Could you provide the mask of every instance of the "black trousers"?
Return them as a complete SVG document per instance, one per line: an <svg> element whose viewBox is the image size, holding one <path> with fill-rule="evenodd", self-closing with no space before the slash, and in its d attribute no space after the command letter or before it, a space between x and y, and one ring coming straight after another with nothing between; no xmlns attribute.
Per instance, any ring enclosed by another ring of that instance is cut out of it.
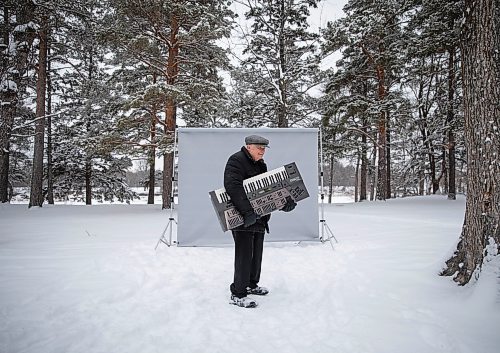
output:
<svg viewBox="0 0 500 353"><path fill-rule="evenodd" d="M242 231L232 231L235 244L234 278L233 282L230 286L231 293L239 298L247 296L246 287L255 288L260 278L264 236L264 232Z"/></svg>

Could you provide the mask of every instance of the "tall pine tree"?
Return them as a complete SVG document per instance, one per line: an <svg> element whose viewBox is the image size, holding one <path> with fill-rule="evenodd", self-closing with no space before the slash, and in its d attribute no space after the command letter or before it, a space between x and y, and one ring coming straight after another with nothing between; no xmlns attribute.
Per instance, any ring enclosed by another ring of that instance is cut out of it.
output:
<svg viewBox="0 0 500 353"><path fill-rule="evenodd" d="M108 39L121 52L148 66L158 79L156 85L164 97L161 107L164 119L163 130L165 137L160 140L165 143L161 147L164 153L163 166L163 208L170 208L172 201L170 197L173 174L173 165L174 155L172 149L177 117L186 112L186 116L189 120L206 118L207 113L213 110L212 102L223 94L221 81L217 74L217 68L227 68L228 62L226 52L216 42L230 33L232 12L228 9L228 2L223 0L183 1L179 0L167 1L157 0L139 1L109 0L113 13L110 19L111 25L108 30Z"/></svg>
<svg viewBox="0 0 500 353"><path fill-rule="evenodd" d="M244 58L240 66L233 74L233 79L236 83L234 93L238 95L238 115L233 119L245 126L263 125L272 127L309 126L319 112L318 102L313 93L315 88L320 82L318 43L319 35L311 32L307 21L311 7L317 7L318 0L248 0L242 2L247 8L245 16L251 25L251 31L242 33L246 44L243 54Z"/></svg>

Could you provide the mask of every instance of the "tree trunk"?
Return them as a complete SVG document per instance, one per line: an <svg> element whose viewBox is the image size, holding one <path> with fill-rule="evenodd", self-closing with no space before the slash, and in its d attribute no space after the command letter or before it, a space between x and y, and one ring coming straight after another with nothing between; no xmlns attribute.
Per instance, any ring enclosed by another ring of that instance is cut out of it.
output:
<svg viewBox="0 0 500 353"><path fill-rule="evenodd" d="M443 141L442 155L441 168L441 175L439 179L442 180L443 190L444 193L447 194L449 193L449 189L448 180L449 182L448 175L447 159L448 159L446 144L446 141Z"/></svg>
<svg viewBox="0 0 500 353"><path fill-rule="evenodd" d="M368 120L364 114L361 118L362 125L361 129L363 133L362 132L361 139L361 157L360 186L359 201L363 201L367 200L367 169L368 165L367 154L368 149L367 144ZM364 96L367 97L368 95L368 86L366 82L363 84L364 90Z"/></svg>
<svg viewBox="0 0 500 353"><path fill-rule="evenodd" d="M360 171L360 167L361 153L358 149L356 165L355 170L355 190L354 201L357 202L358 202L359 185L359 181L360 175L359 177Z"/></svg>
<svg viewBox="0 0 500 353"><path fill-rule="evenodd" d="M46 17L44 16L41 22L39 50L38 75L37 82L36 117L35 127L34 152L31 185L29 207L37 206L41 207L44 199L43 194L43 171L44 149L45 115L46 78L47 60L47 28L48 22Z"/></svg>
<svg viewBox="0 0 500 353"><path fill-rule="evenodd" d="M148 188L149 186L148 195L148 204L154 204L155 187L156 183L155 176L155 171L156 149L156 136L157 114L157 107L155 103L151 112L150 133L150 142L152 147L150 148L148 161L149 169L149 175ZM157 77L155 73L153 73L153 84L157 84Z"/></svg>
<svg viewBox="0 0 500 353"><path fill-rule="evenodd" d="M391 152L390 125L390 118L388 113L387 111L386 124L387 128L386 133L386 141L387 145L386 150L386 160L387 178L386 189L387 187L386 194L386 198L389 199L391 198Z"/></svg>
<svg viewBox="0 0 500 353"><path fill-rule="evenodd" d="M334 182L333 184L334 162L334 157L332 154L330 157L329 176L329 194L328 203L332 204L333 191L334 193L333 186Z"/></svg>
<svg viewBox="0 0 500 353"><path fill-rule="evenodd" d="M53 183L53 172L52 170L53 158L52 151L53 153L52 136L52 116L51 118L52 111L51 107L52 97L51 91L52 91L50 66L50 37L48 43L47 53L48 57L47 66L47 200L48 204L54 204Z"/></svg>
<svg viewBox="0 0 500 353"><path fill-rule="evenodd" d="M377 158L377 148L376 144L374 144L372 161L370 171L371 171L371 175L370 182L371 182L370 187L370 201L374 201L375 197L375 191L377 183L377 175L378 175L375 169Z"/></svg>
<svg viewBox="0 0 500 353"><path fill-rule="evenodd" d="M498 160L500 148L500 71L500 7L497 0L465 0L466 13L461 35L462 68L464 100L465 138L468 165L467 178L467 196L464 223L455 254L447 262L442 274L452 276L455 281L461 285L468 283L472 277L478 278L482 265L500 252L500 164Z"/></svg>
<svg viewBox="0 0 500 353"><path fill-rule="evenodd" d="M86 205L92 205L92 185L91 181L92 179L92 161L90 157L87 157L85 161L85 185L86 191L85 196L85 201Z"/></svg>
<svg viewBox="0 0 500 353"><path fill-rule="evenodd" d="M280 27L280 31L278 35L279 64L280 68L278 71L280 76L278 79L279 94L278 115L278 128L288 128L287 109L287 105L286 107L287 99L287 89L284 74L287 70L286 66L285 35L285 24L287 16L285 12L285 0L280 0L280 12L281 18Z"/></svg>
<svg viewBox="0 0 500 353"><path fill-rule="evenodd" d="M86 194L85 192L86 205L92 205L92 166L93 152L91 146L87 146L86 156L85 161L85 184ZM91 130L92 126L92 121L91 102L88 102L89 105L87 113L86 129L89 137L93 135ZM93 72L93 48L91 48L89 55L89 68L88 77L89 87L91 87L93 78L92 74Z"/></svg>
<svg viewBox="0 0 500 353"><path fill-rule="evenodd" d="M418 188L419 192L419 196L423 196L425 192L425 166L421 166L418 173L419 183Z"/></svg>
<svg viewBox="0 0 500 353"><path fill-rule="evenodd" d="M167 61L167 84L173 86L176 84L179 67L178 65L179 47L180 44L178 38L179 25L178 20L175 15L172 15L170 25L170 40L169 53ZM163 167L163 191L162 196L163 200L162 205L162 209L167 209L172 207L173 200L172 196L172 184L174 173L173 163L175 150L171 152L164 154ZM165 127L166 125L165 134L170 138L172 145L175 144L176 112L177 106L174 98L171 94L167 99L166 106Z"/></svg>
<svg viewBox="0 0 500 353"><path fill-rule="evenodd" d="M378 166L377 171L378 175L377 188L377 200L385 200L387 195L387 124L387 116L386 111L382 109L379 114L379 118L377 123L378 133ZM382 102L385 98L386 93L385 88L385 73L383 65L377 65L378 91L378 99Z"/></svg>
<svg viewBox="0 0 500 353"><path fill-rule="evenodd" d="M448 71L448 92L447 121L448 129L447 133L448 145L447 144L448 150L448 200L456 200L455 168L456 170L455 161L455 147L454 128L453 126L455 118L454 113L454 106L453 102L455 89L454 90L455 80L455 65L454 61L455 53L455 47L451 47L449 50ZM453 20L451 25L453 27Z"/></svg>
<svg viewBox="0 0 500 353"><path fill-rule="evenodd" d="M154 204L155 186L155 165L156 153L156 149L154 146L150 148L148 162L149 168L149 175L148 188L149 186L148 195L148 204ZM150 133L151 134L152 142L154 145L155 135L156 115L152 119L151 125L152 129Z"/></svg>

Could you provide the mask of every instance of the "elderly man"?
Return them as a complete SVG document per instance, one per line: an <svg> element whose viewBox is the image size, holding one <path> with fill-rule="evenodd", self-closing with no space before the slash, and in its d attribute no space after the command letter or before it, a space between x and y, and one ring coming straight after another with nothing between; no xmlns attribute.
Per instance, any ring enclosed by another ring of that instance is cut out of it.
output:
<svg viewBox="0 0 500 353"><path fill-rule="evenodd" d="M231 296L231 303L241 307L252 308L257 306L257 301L247 297L248 294L259 295L267 295L269 292L267 288L258 285L260 278L264 236L265 231L269 232L268 222L271 215L259 217L252 208L243 186L243 180L268 171L263 158L270 142L265 138L257 135L252 135L245 138L245 145L237 152L229 157L224 172L224 186L235 207L244 218L244 224L232 230L235 246L234 279L230 286ZM288 212L294 209L297 203L290 199L281 210Z"/></svg>

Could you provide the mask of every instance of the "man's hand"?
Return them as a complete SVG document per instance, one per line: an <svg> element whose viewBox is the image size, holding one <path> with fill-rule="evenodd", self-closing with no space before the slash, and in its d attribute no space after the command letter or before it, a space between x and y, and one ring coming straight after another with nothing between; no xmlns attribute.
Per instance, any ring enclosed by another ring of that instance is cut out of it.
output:
<svg viewBox="0 0 500 353"><path fill-rule="evenodd" d="M281 210L285 212L289 212L293 210L296 206L297 204L292 198L288 196L286 199L287 201L286 203Z"/></svg>
<svg viewBox="0 0 500 353"><path fill-rule="evenodd" d="M244 219L244 227L248 227L256 223L256 222L258 218L257 214L253 211L252 211L243 215Z"/></svg>

